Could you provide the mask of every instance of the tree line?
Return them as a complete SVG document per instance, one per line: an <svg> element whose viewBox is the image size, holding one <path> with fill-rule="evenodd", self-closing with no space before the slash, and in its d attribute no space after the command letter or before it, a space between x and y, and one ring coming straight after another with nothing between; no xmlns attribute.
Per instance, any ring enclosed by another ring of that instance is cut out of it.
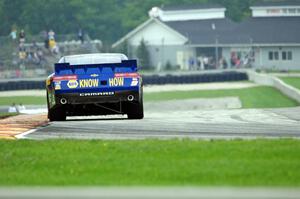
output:
<svg viewBox="0 0 300 199"><path fill-rule="evenodd" d="M174 5L211 3L225 6L227 9L227 16L235 21L239 21L251 15L249 7L259 0L100 0L13 0L0 0L0 36L8 36L14 26L19 30L24 29L27 34L32 35L39 34L41 31L53 29L58 34L65 34L76 33L81 28L92 38L100 39L107 45L109 45L143 22L148 19L148 12L153 6Z"/></svg>

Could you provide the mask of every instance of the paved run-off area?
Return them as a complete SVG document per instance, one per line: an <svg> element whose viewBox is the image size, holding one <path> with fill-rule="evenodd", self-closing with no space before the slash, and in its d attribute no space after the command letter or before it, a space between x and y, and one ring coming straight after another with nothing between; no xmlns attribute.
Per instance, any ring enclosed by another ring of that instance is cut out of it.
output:
<svg viewBox="0 0 300 199"><path fill-rule="evenodd" d="M239 109L242 105L238 97L222 97L224 98L194 99L159 101L149 101L144 103L145 109L145 118L142 120L127 120L126 116L74 117L68 118L67 122L51 122L47 125L39 128L35 131L31 131L30 134L22 134L15 137L22 138L42 139L55 138L99 139L133 139L156 138L168 139L177 138L245 138L268 137L300 137L300 107L276 109ZM181 91L186 90L213 89L245 88L257 86L255 84L247 82L241 82L239 83L222 83L194 85L167 85L161 86L145 87L145 92L156 92L164 90L176 90ZM34 91L36 95L42 95L43 91ZM46 108L42 117L45 121ZM5 93L5 95L15 95L12 93ZM39 114L34 116L38 118Z"/></svg>
<svg viewBox="0 0 300 199"><path fill-rule="evenodd" d="M157 138L163 139L184 138L200 139L221 138L231 139L232 138L247 138L267 137L271 138L286 137L295 137L300 138L300 114L299 116L300 107L293 108L273 109L238 109L194 110L192 109L183 111L174 107L174 109L164 108L159 109L158 107L152 110L146 108L145 117L143 120L128 120L125 116L107 117L76 117L70 118L65 122L50 122L48 126L39 128L34 132L24 137L35 139L64 138L89 139L134 139ZM145 103L145 107L149 106Z"/></svg>

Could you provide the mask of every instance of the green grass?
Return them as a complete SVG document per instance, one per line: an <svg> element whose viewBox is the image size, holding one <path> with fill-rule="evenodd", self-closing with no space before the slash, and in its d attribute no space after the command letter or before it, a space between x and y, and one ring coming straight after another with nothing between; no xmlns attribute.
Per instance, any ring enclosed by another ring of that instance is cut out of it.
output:
<svg viewBox="0 0 300 199"><path fill-rule="evenodd" d="M240 98L242 103L243 108L265 108L288 107L298 106L297 102L289 98L276 89L272 87L260 86L256 87L242 89L222 90L212 90L190 91L175 91L167 92L149 93L145 93L144 96L145 102L150 101L158 101L178 99L204 98L211 98L224 97L235 96ZM19 97L0 97L0 105L9 105L14 102L17 104L22 103L26 105L31 104L41 105L42 104L46 104L46 97L39 97L21 96Z"/></svg>
<svg viewBox="0 0 300 199"><path fill-rule="evenodd" d="M9 105L13 104L11 103L19 104L21 103L25 105L42 105L46 104L46 97L32 96L18 96L16 97L0 97L0 106Z"/></svg>
<svg viewBox="0 0 300 199"><path fill-rule="evenodd" d="M129 141L105 141L61 140L39 141L22 140L16 141L0 141L0 186L25 185L99 185L158 185L233 186L300 186L300 157L300 141L291 139L283 140L258 140L244 141L240 140L226 141L213 141L171 140L167 141L157 140Z"/></svg>
<svg viewBox="0 0 300 199"><path fill-rule="evenodd" d="M170 92L152 93L145 93L145 101L154 101L167 100L180 99L201 98L211 98L222 97L235 96L239 97L242 103L243 108L267 108L288 107L298 106L297 102L289 98L276 89L272 87L262 86L258 86L260 87L255 87L243 89L221 90L212 90L190 91L179 91L181 92L175 91Z"/></svg>
<svg viewBox="0 0 300 199"><path fill-rule="evenodd" d="M15 116L19 114L17 113L6 113L0 112L0 119L6 118L11 116Z"/></svg>
<svg viewBox="0 0 300 199"><path fill-rule="evenodd" d="M280 79L282 79L285 83L289 84L294 87L300 89L300 77L280 77Z"/></svg>

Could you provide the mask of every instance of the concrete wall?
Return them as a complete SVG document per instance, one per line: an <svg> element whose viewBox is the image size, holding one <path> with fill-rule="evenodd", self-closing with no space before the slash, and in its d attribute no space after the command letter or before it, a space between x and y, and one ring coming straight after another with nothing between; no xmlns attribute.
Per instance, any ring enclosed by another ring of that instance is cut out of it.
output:
<svg viewBox="0 0 300 199"><path fill-rule="evenodd" d="M249 80L262 85L272 86L276 88L286 95L300 103L300 91L297 89L283 82L283 81L276 77L263 74L256 73L255 71L249 71L251 70L247 71L247 72Z"/></svg>

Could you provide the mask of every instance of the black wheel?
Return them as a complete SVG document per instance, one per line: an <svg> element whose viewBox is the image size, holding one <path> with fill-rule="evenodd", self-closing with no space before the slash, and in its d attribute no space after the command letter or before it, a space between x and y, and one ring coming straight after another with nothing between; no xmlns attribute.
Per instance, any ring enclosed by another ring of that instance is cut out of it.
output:
<svg viewBox="0 0 300 199"><path fill-rule="evenodd" d="M141 101L135 102L129 102L127 106L128 110L127 115L129 120L130 119L143 119L144 117L143 103L143 99L139 100Z"/></svg>
<svg viewBox="0 0 300 199"><path fill-rule="evenodd" d="M47 99L48 115L48 119L51 121L65 121L66 119L66 112L63 107L59 107L53 108L50 109L48 94L48 90L47 92Z"/></svg>
<svg viewBox="0 0 300 199"><path fill-rule="evenodd" d="M48 110L48 119L51 121L65 121L66 119L66 112L63 107L55 107L57 108L49 109Z"/></svg>

